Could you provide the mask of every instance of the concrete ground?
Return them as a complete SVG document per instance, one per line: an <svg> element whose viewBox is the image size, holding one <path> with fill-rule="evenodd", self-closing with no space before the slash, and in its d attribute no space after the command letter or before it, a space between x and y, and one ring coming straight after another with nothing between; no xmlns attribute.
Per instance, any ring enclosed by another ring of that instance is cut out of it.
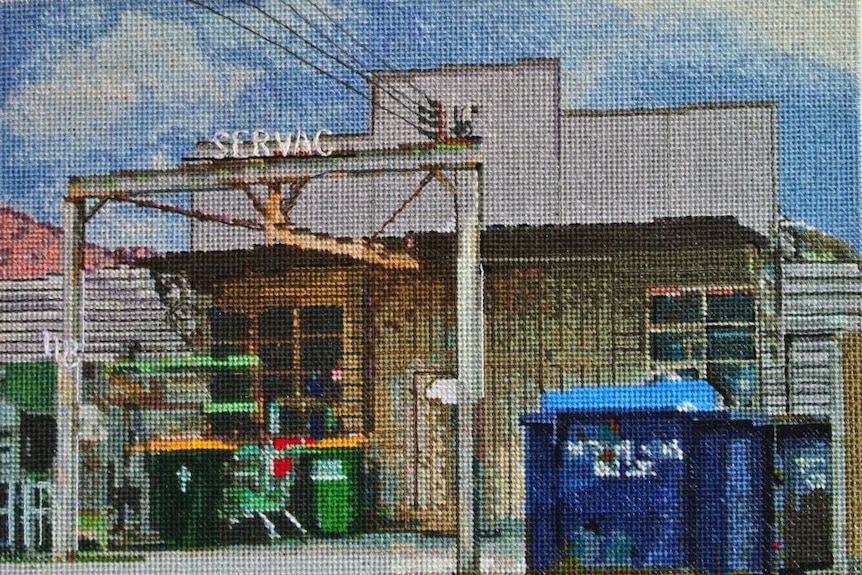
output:
<svg viewBox="0 0 862 575"><path fill-rule="evenodd" d="M41 574L122 575L184 575L188 574L273 575L351 575L355 574L406 575L410 574L441 575L454 573L456 566L456 547L454 538L399 533L395 534L369 534L337 540L312 540L307 543L288 542L265 546L232 547L202 551L151 551L139 554L144 559L132 562L0 563L0 573L11 575L28 573ZM524 537L521 533L485 538L480 543L482 573L501 575L525 573Z"/></svg>

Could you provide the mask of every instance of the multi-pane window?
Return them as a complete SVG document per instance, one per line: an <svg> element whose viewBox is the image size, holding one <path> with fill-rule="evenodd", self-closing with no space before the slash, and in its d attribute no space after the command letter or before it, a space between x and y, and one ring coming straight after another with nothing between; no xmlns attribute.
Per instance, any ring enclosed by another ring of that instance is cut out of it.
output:
<svg viewBox="0 0 862 575"><path fill-rule="evenodd" d="M230 355L242 355L248 353L248 339L250 335L251 323L249 316L240 310L234 309L211 309L209 315L212 340L212 355L216 357L224 357Z"/></svg>
<svg viewBox="0 0 862 575"><path fill-rule="evenodd" d="M213 433L228 436L249 436L253 434L254 423L252 415L247 407L253 401L252 374L246 369L222 369L215 373L210 380L210 392L213 402L222 407L208 414L209 423ZM233 355L244 355L250 353L251 318L239 309L227 308L223 309L211 309L209 314L212 343L211 352L214 357L222 358Z"/></svg>
<svg viewBox="0 0 862 575"><path fill-rule="evenodd" d="M263 367L262 388L265 401L270 402L276 401L280 398L290 397L295 394L294 351L294 308L289 306L275 306L266 308L257 316L258 328L257 354Z"/></svg>
<svg viewBox="0 0 862 575"><path fill-rule="evenodd" d="M649 305L648 326L651 366L654 371L674 372L684 377L706 379L719 391L729 405L741 407L754 406L757 375L756 366L757 352L755 294L752 289L676 289L654 288L648 291Z"/></svg>
<svg viewBox="0 0 862 575"><path fill-rule="evenodd" d="M303 306L277 305L248 312L224 308L214 308L210 313L212 354L221 356L237 353L250 353L259 356L261 366L252 382L248 373L226 372L219 375L224 381L214 379L212 387L213 400L237 401L254 396L263 402L267 428L271 434L320 437L338 432L335 404L341 399L341 367L344 325L343 307L335 305L317 305Z"/></svg>

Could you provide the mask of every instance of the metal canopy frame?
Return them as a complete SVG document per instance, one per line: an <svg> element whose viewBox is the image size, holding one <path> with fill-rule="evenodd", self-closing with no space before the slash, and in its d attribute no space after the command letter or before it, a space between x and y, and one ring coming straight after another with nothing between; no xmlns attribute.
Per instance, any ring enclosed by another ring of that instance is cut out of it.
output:
<svg viewBox="0 0 862 575"><path fill-rule="evenodd" d="M415 190L372 236L373 241L418 196L431 179L439 180L450 192L455 186L444 173L473 170L482 163L482 155L474 145L443 145L439 147L365 151L352 155L323 157L251 158L239 160L195 160L167 170L120 171L105 175L70 177L66 204L75 204L84 212L83 223L89 222L107 202L125 203L175 214L198 220L263 231L267 245L279 243L324 251L394 268L417 268L418 261L405 252L386 248L366 239L337 240L329 236L296 233L290 215L309 183L316 179L340 177L376 177L399 174L424 173L425 177ZM261 219L247 219L190 208L160 200L156 197L173 194L228 190L241 189ZM252 186L262 186L268 189L265 197L259 197Z"/></svg>
<svg viewBox="0 0 862 575"><path fill-rule="evenodd" d="M434 179L438 180L455 198L457 250L457 348L459 390L458 397L458 573L479 573L479 563L475 515L475 454L478 441L478 403L483 394L484 348L482 275L480 257L480 232L482 225L483 155L477 144L439 144L384 150L366 150L325 157L249 158L238 160L192 160L168 170L119 171L104 175L70 177L68 193L63 202L64 252L64 338L78 342L82 339L83 258L86 224L110 201L126 203L201 220L265 231L266 244L282 243L306 249L318 250L396 269L417 269L419 261L409 253L390 250L373 242ZM338 177L376 177L410 173L425 174L416 188L369 239L338 240L330 236L297 233L289 216L309 182L316 179ZM77 552L78 450L78 393L80 378L80 362L68 365L58 365L57 402L58 445L55 463L54 533L52 550L55 560L75 560ZM261 219L246 220L172 204L154 198L170 194L207 192L228 189L242 189ZM267 188L266 198L259 197L251 187L260 185Z"/></svg>

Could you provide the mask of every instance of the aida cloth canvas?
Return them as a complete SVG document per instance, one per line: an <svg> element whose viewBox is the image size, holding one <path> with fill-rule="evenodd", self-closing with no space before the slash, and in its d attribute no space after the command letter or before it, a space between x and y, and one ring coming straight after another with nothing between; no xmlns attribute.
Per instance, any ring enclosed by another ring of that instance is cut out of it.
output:
<svg viewBox="0 0 862 575"><path fill-rule="evenodd" d="M503 0L472 2L449 0L0 0L0 572L76 574L579 574L590 575L859 573L862 563L862 232L860 222L857 3L849 0Z"/></svg>

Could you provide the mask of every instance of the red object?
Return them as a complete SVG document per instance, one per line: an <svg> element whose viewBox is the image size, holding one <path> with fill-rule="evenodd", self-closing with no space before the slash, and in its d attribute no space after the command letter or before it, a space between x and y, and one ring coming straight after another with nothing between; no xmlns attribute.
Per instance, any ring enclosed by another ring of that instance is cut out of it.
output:
<svg viewBox="0 0 862 575"><path fill-rule="evenodd" d="M291 471L292 467L292 459L288 458L282 459L274 459L273 464L273 474L277 477L284 477L287 473Z"/></svg>
<svg viewBox="0 0 862 575"><path fill-rule="evenodd" d="M6 206L0 205L0 280L37 278L62 274L63 229L54 225L36 220L33 216ZM146 248L125 248L115 252L87 242L83 247L85 270L90 271L106 268L114 268L123 263L128 263L136 258L157 255Z"/></svg>
<svg viewBox="0 0 862 575"><path fill-rule="evenodd" d="M300 445L311 445L316 443L315 439L310 437L284 437L282 438L273 438L273 447L277 450L283 449L289 446Z"/></svg>

